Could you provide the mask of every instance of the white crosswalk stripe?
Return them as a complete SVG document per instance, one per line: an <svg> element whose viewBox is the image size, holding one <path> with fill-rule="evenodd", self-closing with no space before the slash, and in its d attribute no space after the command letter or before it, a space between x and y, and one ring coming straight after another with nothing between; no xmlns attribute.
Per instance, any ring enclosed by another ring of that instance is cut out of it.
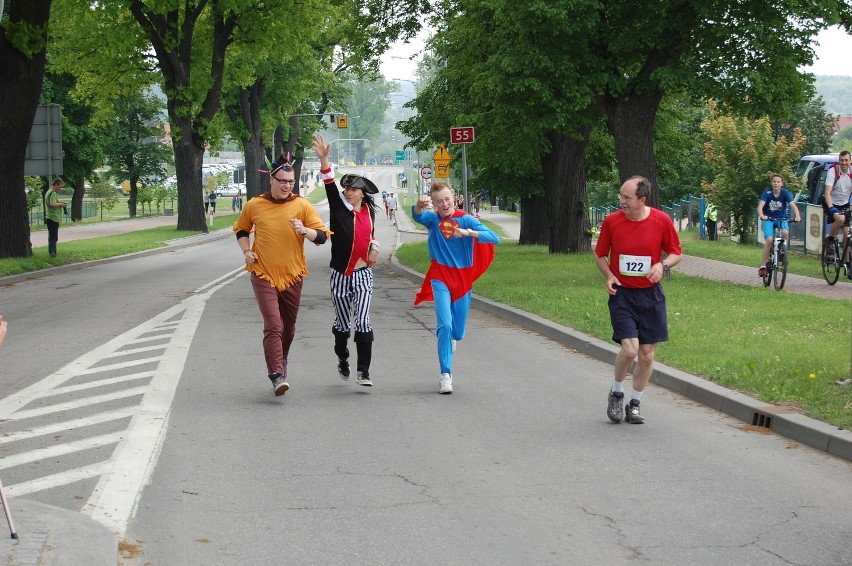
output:
<svg viewBox="0 0 852 566"><path fill-rule="evenodd" d="M246 273L241 267L197 289L194 294L162 313L70 362L53 374L27 388L0 400L0 470L12 472L4 476L4 489L8 497L21 496L98 477L97 485L82 511L118 532L123 532L141 492L156 462L167 426L170 408L193 338L207 302L218 289Z"/></svg>

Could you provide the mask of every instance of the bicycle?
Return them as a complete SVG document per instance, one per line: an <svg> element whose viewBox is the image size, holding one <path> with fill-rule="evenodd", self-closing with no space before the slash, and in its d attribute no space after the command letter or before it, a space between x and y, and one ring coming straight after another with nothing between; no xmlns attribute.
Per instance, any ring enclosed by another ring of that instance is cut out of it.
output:
<svg viewBox="0 0 852 566"><path fill-rule="evenodd" d="M779 290L783 289L786 279L788 264L788 260L787 245L782 233L781 227L785 219L772 219L774 234L773 246L766 264L766 271L763 277L763 283L766 288L772 282L775 290Z"/></svg>
<svg viewBox="0 0 852 566"><path fill-rule="evenodd" d="M852 238L846 235L842 253L840 253L839 232L837 237L829 244L823 241L823 247L821 257L823 275L826 281L830 285L834 285L840 277L841 271L845 271L847 278L852 280L852 266L849 260L852 249Z"/></svg>

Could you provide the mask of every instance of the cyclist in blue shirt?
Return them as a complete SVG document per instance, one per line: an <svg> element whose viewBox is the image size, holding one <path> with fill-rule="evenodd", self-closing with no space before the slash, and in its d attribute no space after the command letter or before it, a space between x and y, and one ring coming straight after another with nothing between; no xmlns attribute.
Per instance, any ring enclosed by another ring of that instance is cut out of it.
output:
<svg viewBox="0 0 852 566"><path fill-rule="evenodd" d="M787 205L793 210L795 223L801 220L799 211L794 201L792 193L784 187L784 177L779 174L773 174L771 178L771 188L767 188L763 193L757 207L757 214L761 221L762 230L765 240L761 265L759 269L759 277L763 278L766 274L766 262L773 245L774 237L774 231L773 220L782 220L782 234L785 239L789 240L789 225L787 221Z"/></svg>

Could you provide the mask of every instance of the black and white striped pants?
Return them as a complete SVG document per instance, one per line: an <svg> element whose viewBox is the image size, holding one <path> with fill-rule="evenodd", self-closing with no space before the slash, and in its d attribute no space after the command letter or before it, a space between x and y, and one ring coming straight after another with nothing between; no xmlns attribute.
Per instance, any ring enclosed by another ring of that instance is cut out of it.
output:
<svg viewBox="0 0 852 566"><path fill-rule="evenodd" d="M367 333L372 331L370 314L373 286L373 270L366 266L355 270L350 277L332 268L330 275L330 286L332 301L335 311L334 329L340 332L349 332L352 325L352 316L355 315L355 332Z"/></svg>

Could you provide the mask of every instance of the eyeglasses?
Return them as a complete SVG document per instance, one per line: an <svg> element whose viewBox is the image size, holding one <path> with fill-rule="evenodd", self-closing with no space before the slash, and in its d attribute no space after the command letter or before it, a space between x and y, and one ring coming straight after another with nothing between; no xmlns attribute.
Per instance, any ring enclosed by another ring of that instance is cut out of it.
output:
<svg viewBox="0 0 852 566"><path fill-rule="evenodd" d="M295 185L295 179L289 180L277 178L279 177L272 176L272 180L273 179L279 183L285 185Z"/></svg>

